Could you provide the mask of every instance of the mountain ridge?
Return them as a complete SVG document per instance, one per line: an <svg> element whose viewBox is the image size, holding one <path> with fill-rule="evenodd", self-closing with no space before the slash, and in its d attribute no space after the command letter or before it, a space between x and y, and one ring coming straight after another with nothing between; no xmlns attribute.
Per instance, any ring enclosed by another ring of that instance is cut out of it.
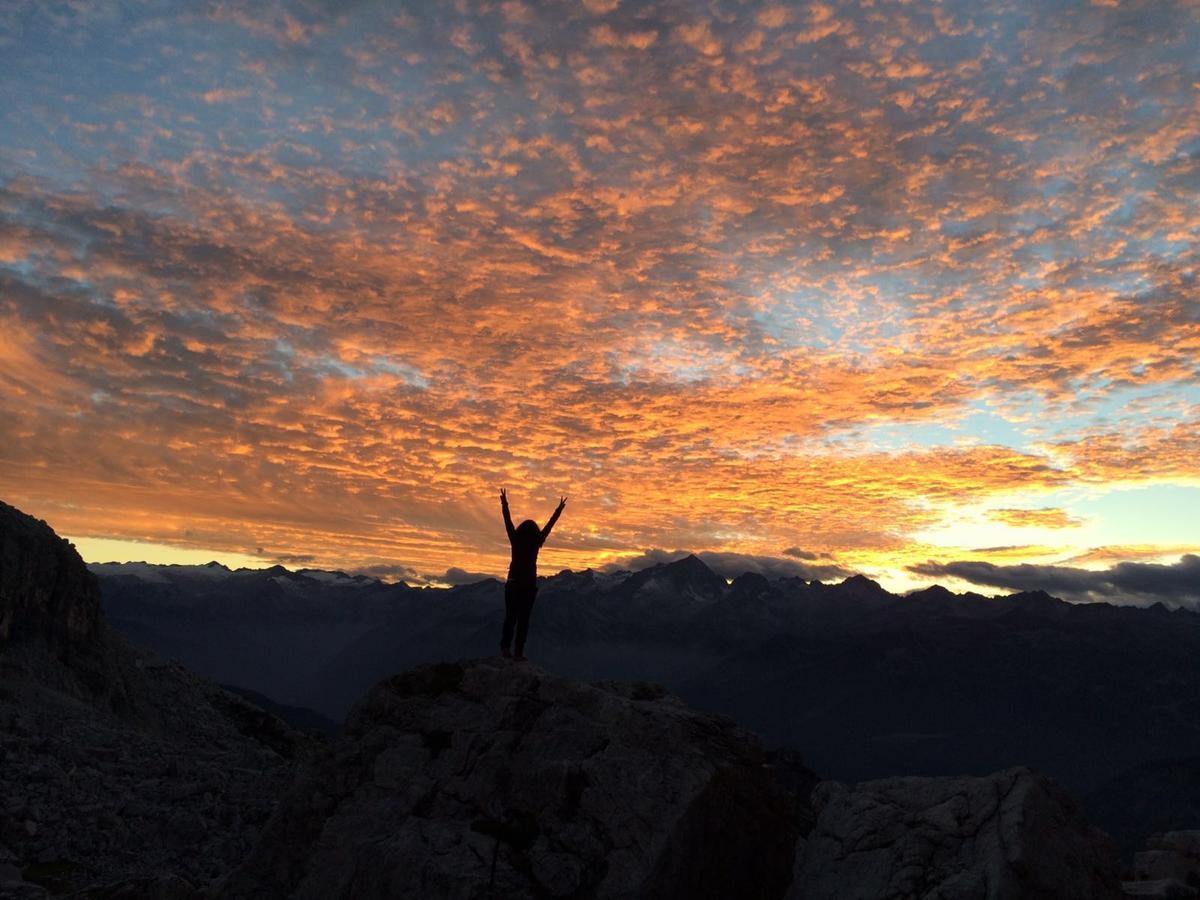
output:
<svg viewBox="0 0 1200 900"><path fill-rule="evenodd" d="M547 668L575 678L651 680L663 683L699 709L735 716L773 745L800 745L811 765L826 776L851 781L900 775L984 774L1015 765L1035 765L1096 802L1105 826L1135 842L1136 823L1108 800L1128 771L1171 757L1200 757L1200 647L1200 615L1190 610L1068 602L1038 590L988 596L936 586L900 596L863 577L831 583L745 573L726 583L700 560L685 558L634 572L565 571L540 579L528 653ZM375 584L340 587L335 580L258 573L225 581L221 590L181 577L175 587L100 577L105 609L125 633L214 680L255 690L281 704L312 709L336 720L379 679L401 669L446 659L497 653L504 587L494 578L450 588L416 589Z"/></svg>

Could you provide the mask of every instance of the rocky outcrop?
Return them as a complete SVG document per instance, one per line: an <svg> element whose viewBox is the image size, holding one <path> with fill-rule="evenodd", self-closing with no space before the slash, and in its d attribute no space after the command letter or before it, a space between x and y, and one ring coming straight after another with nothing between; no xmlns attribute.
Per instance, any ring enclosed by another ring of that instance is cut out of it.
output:
<svg viewBox="0 0 1200 900"><path fill-rule="evenodd" d="M1166 832L1152 835L1147 842L1146 849L1135 854L1133 867L1136 883L1126 883L1126 894L1137 896L1165 896L1194 897L1200 895L1200 831L1196 830ZM1173 893L1149 894L1151 889Z"/></svg>
<svg viewBox="0 0 1200 900"><path fill-rule="evenodd" d="M216 895L227 898L556 897L781 897L791 879L795 845L804 821L812 775L793 765L782 774L752 736L725 719L694 712L656 686L574 682L529 666L487 660L425 667L393 677L376 686L351 713L344 738L291 790L265 830L259 846Z"/></svg>
<svg viewBox="0 0 1200 900"><path fill-rule="evenodd" d="M67 655L75 648L86 649L97 636L100 625L100 591L95 577L86 569L72 545L58 536L45 522L35 519L0 501L0 644L21 636L42 640L57 653Z"/></svg>
<svg viewBox="0 0 1200 900"><path fill-rule="evenodd" d="M1117 853L1109 838L1089 825L1071 797L1050 780L1021 767L984 777L896 778L861 783L852 789L835 782L823 782L812 795L818 821L798 855L796 880L789 895L792 900L882 900L908 898L953 898L959 900L1102 900L1121 897Z"/></svg>
<svg viewBox="0 0 1200 900"><path fill-rule="evenodd" d="M44 524L0 503L0 605L5 624L0 643L0 897L52 895L88 890L83 896L176 896L224 875L245 855L311 743L268 713L171 663L133 648L109 629L99 612L97 585L72 547Z"/></svg>

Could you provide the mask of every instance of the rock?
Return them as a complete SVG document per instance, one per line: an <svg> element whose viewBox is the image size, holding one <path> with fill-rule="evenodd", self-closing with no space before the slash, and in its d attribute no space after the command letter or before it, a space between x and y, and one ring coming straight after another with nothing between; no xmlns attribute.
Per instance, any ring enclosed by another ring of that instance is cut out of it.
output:
<svg viewBox="0 0 1200 900"><path fill-rule="evenodd" d="M1124 897L1155 898L1162 900L1183 900L1200 896L1200 892L1193 888L1173 878L1166 879L1144 880L1122 883Z"/></svg>
<svg viewBox="0 0 1200 900"><path fill-rule="evenodd" d="M1174 831L1152 835L1147 842L1148 849L1135 854L1133 868L1136 881L1123 884L1126 896L1177 898L1200 896L1200 831Z"/></svg>
<svg viewBox="0 0 1200 900"><path fill-rule="evenodd" d="M1200 861L1200 830L1181 830L1155 834L1148 839L1147 846L1152 849L1176 852L1188 858Z"/></svg>
<svg viewBox="0 0 1200 900"><path fill-rule="evenodd" d="M561 897L781 897L790 882L802 802L789 793L755 738L725 719L694 712L656 687L576 682L527 666L484 661L426 666L383 681L353 710L344 737L290 790L249 857L215 893L221 898Z"/></svg>
<svg viewBox="0 0 1200 900"><path fill-rule="evenodd" d="M176 876L162 876L125 880L100 886L93 886L71 896L77 900L203 900L203 893L189 882Z"/></svg>
<svg viewBox="0 0 1200 900"><path fill-rule="evenodd" d="M1200 830L1157 833L1147 840L1147 850L1134 854L1134 877L1140 880L1151 880L1174 879L1190 886L1200 888Z"/></svg>
<svg viewBox="0 0 1200 900"><path fill-rule="evenodd" d="M8 883L0 883L0 900L43 900L51 896L44 889L37 885L24 882L12 882Z"/></svg>
<svg viewBox="0 0 1200 900"><path fill-rule="evenodd" d="M794 900L916 898L954 898L958 900L1055 900L1120 898L1121 890L1116 849L1109 838L1088 824L1073 799L1051 780L1020 767L984 777L896 778L862 783L852 789L832 781L819 784L812 797L818 819L797 860L797 876L788 896Z"/></svg>
<svg viewBox="0 0 1200 900"><path fill-rule="evenodd" d="M1140 880L1177 879L1182 881L1186 879L1194 865L1182 855L1170 850L1148 850L1135 853L1133 866L1135 877Z"/></svg>
<svg viewBox="0 0 1200 900"><path fill-rule="evenodd" d="M97 584L69 543L58 538L48 526L0 502L0 845L0 863L12 862L25 875L19 896L61 895L97 883L146 882L166 891L161 875L174 872L202 885L226 874L250 846L313 740L291 730L274 717L177 666L138 666L144 655L111 630L100 612Z"/></svg>
<svg viewBox="0 0 1200 900"><path fill-rule="evenodd" d="M57 653L66 656L76 647L87 648L100 629L100 593L97 580L85 567L71 544L56 535L48 525L0 502L0 643L26 635L44 641Z"/></svg>

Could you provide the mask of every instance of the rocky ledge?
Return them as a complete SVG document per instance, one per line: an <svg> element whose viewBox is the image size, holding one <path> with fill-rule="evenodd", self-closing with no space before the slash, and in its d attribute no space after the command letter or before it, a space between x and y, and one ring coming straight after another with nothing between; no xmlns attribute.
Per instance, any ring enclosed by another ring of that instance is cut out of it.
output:
<svg viewBox="0 0 1200 900"><path fill-rule="evenodd" d="M654 685L575 682L526 665L480 660L420 668L388 679L375 687L348 717L345 737L293 787L269 822L255 851L216 894L226 898L577 897L729 898L734 896L781 897L791 879L796 842L811 820L807 797L816 778L785 760L772 760L753 737L726 719L698 713Z"/></svg>

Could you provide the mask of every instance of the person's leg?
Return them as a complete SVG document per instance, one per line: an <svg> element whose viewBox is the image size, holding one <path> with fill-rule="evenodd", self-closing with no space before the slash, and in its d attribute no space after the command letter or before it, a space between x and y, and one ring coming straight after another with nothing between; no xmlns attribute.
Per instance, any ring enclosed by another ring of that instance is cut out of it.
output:
<svg viewBox="0 0 1200 900"><path fill-rule="evenodd" d="M512 642L514 627L517 621L517 604L512 584L506 581L505 588L505 616L502 629L501 651L503 655L507 656Z"/></svg>
<svg viewBox="0 0 1200 900"><path fill-rule="evenodd" d="M517 615L515 649L515 655L520 658L524 656L524 648L528 632L531 613L536 595L536 588L522 592L517 602Z"/></svg>

